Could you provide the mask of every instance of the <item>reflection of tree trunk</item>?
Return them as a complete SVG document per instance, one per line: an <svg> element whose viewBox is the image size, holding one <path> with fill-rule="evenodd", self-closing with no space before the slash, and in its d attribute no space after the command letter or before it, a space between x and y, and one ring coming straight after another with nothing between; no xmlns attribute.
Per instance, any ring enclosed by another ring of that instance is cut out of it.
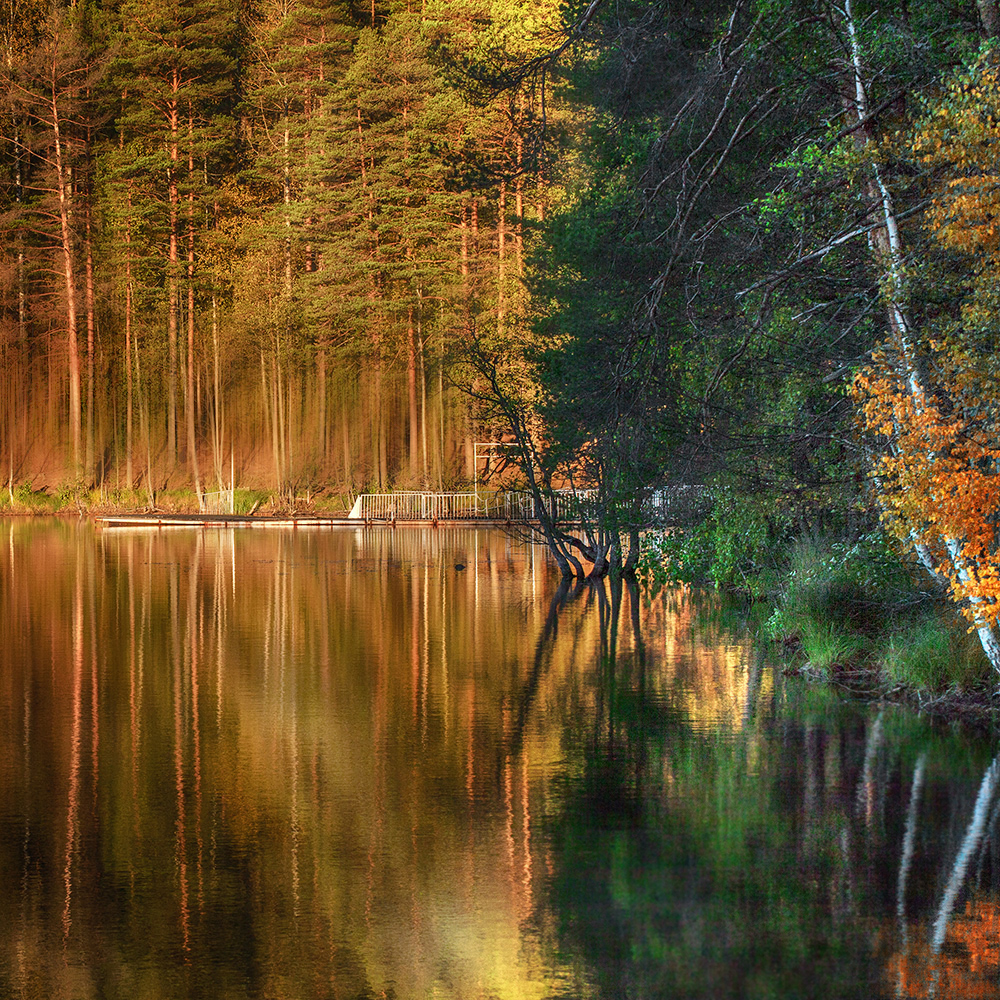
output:
<svg viewBox="0 0 1000 1000"><path fill-rule="evenodd" d="M998 778L1000 774L1000 755L998 755L987 769L982 780L970 823L955 859L951 875L945 889L933 928L932 941L932 953L939 954L943 945L949 920L958 894L964 882L969 861L982 838L989 813L989 806L995 792Z"/></svg>
<svg viewBox="0 0 1000 1000"><path fill-rule="evenodd" d="M926 752L920 755L915 767L911 786L911 790L904 830L904 837L900 867L897 885L897 914L899 919L901 935L905 949L907 936L905 910L906 885L914 851L919 802L924 776L926 757Z"/></svg>
<svg viewBox="0 0 1000 1000"><path fill-rule="evenodd" d="M82 682L84 651L83 592L83 570L78 552L73 607L73 680L72 729L70 755L66 847L63 877L65 893L63 920L64 942L68 942L72 921L73 859L77 852L79 811L80 761L82 730Z"/></svg>
<svg viewBox="0 0 1000 1000"><path fill-rule="evenodd" d="M874 814L875 784L874 771L878 751L882 741L883 727L883 713L881 710L875 720L868 729L866 744L866 749L862 772L857 791L857 804L859 813L863 813L866 824L870 824Z"/></svg>
<svg viewBox="0 0 1000 1000"><path fill-rule="evenodd" d="M622 578L616 575L611 578L609 584L611 603L611 614L609 626L610 630L608 647L609 653L610 668L614 670L617 653L617 639L622 597Z"/></svg>
<svg viewBox="0 0 1000 1000"><path fill-rule="evenodd" d="M179 629L180 606L179 593L179 564L174 564L170 580L171 636L171 656L173 664L173 703L174 713L173 749L175 804L175 843L174 858L180 895L179 903L183 948L186 955L190 952L190 933L189 890L187 863L186 785L184 771L184 739L185 723L183 711L184 687L182 672L182 647Z"/></svg>
<svg viewBox="0 0 1000 1000"><path fill-rule="evenodd" d="M581 591L579 587L570 595L571 582L570 578L563 578L552 598L543 628L536 643L531 671L526 679L516 700L517 712L507 747L503 750L499 766L503 768L505 759L513 758L520 752L527 718L541 678L550 659L544 655L550 651L558 631L559 614L569 598L578 596Z"/></svg>
<svg viewBox="0 0 1000 1000"><path fill-rule="evenodd" d="M199 693L199 675L200 671L198 613L199 576L202 560L203 535L199 533L196 540L195 552L190 564L186 636L190 666L189 672L191 713L190 722L190 737L192 742L194 794L194 816L197 851L197 872L200 907L204 906L203 859L204 846L201 827L202 799Z"/></svg>
<svg viewBox="0 0 1000 1000"><path fill-rule="evenodd" d="M764 669L763 656L757 646L752 646L750 654L750 665L746 701L743 716L743 728L746 729L752 721L756 713L757 704L761 688Z"/></svg>

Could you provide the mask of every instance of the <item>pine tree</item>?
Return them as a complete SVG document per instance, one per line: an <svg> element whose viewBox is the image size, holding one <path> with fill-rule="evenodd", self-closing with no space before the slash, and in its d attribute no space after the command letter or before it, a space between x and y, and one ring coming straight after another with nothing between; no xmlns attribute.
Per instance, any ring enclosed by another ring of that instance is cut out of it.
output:
<svg viewBox="0 0 1000 1000"><path fill-rule="evenodd" d="M148 230L161 261L167 323L166 424L167 449L171 462L177 457L179 368L184 346L184 402L187 456L196 488L200 494L196 401L198 281L198 249L207 225L222 171L233 155L234 52L239 26L237 6L224 0L186 0L180 3L131 3L122 6L124 44L116 78L123 100L118 122L124 148L135 158L120 171L122 182L132 181L132 200L155 208L157 224ZM181 325L186 321L186 344L180 341Z"/></svg>

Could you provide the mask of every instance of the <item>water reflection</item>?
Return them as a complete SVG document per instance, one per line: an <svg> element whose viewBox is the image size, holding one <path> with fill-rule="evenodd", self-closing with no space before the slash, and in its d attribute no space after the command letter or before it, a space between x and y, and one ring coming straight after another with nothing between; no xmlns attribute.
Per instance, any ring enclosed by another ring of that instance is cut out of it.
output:
<svg viewBox="0 0 1000 1000"><path fill-rule="evenodd" d="M649 601L625 585L562 587L544 557L498 533L464 530L94 532L87 524L21 521L0 524L0 996L510 997L1000 996L997 986L998 771L991 742L961 731L938 731L905 712L860 707L785 680L742 643L715 604L681 589Z"/></svg>

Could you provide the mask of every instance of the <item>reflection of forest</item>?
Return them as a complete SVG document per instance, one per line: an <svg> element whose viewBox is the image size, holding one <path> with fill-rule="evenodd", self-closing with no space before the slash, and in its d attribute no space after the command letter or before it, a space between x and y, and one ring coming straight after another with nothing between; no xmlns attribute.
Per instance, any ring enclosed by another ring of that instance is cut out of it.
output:
<svg viewBox="0 0 1000 1000"><path fill-rule="evenodd" d="M984 750L959 734L935 734L912 715L862 712L823 693L784 684L710 617L713 605L682 589L646 601L619 582L567 590L543 558L497 532L452 531L94 533L84 524L0 521L0 927L0 993L48 996L490 996L607 995L762 996L815 979L859 997L891 983L929 981L921 955L982 786ZM955 907L943 956L951 983L995 981L994 874L993 813Z"/></svg>
<svg viewBox="0 0 1000 1000"><path fill-rule="evenodd" d="M1000 758L989 764L987 743L961 730L938 731L912 713L853 705L833 692L784 681L705 619L712 606L678 590L653 603L643 621L644 644L614 643L614 615L607 616L605 648L610 651L595 710L565 742L580 751L549 833L556 867L548 903L563 949L586 957L599 996L714 998L833 997L863 999L893 996L1000 997L997 975L998 926L993 916L1000 891ZM646 668L659 650L666 654L653 672Z"/></svg>
<svg viewBox="0 0 1000 1000"><path fill-rule="evenodd" d="M1 617L5 812L25 819L4 836L6 954L16 982L51 995L100 995L104 978L155 977L176 962L211 980L213 994L295 996L392 988L396 995L533 995L545 991L521 945L520 924L533 910L533 869L544 862L544 845L532 843L531 770L559 757L558 733L539 729L529 752L513 757L503 749L544 614L541 595L554 589L546 564L500 534L385 532L339 534L210 532L93 534L75 526L4 525L10 569ZM544 685L557 685L570 660L554 660Z"/></svg>

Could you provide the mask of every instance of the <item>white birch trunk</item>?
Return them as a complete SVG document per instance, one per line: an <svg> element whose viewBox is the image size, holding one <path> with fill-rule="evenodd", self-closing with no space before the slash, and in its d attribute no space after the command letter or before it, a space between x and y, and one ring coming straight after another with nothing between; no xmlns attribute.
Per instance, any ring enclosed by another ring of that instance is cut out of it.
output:
<svg viewBox="0 0 1000 1000"><path fill-rule="evenodd" d="M920 373L907 309L902 244L897 218L890 191L877 160L873 160L871 170L884 224L884 235L874 230L869 239L872 250L887 279L889 322L898 342L903 369L900 373L918 414L922 411L927 392ZM845 0L844 13L850 44L857 119L863 123L868 117L870 109L864 79L862 54L851 0ZM1000 674L1000 638L994 623L979 621L977 630L984 652L994 669ZM942 540L961 583L971 582L972 576L962 554L961 540L944 534ZM913 547L925 568L934 576L940 578L940 569L935 565L930 549L913 539ZM969 598L974 607L981 602L975 598Z"/></svg>

